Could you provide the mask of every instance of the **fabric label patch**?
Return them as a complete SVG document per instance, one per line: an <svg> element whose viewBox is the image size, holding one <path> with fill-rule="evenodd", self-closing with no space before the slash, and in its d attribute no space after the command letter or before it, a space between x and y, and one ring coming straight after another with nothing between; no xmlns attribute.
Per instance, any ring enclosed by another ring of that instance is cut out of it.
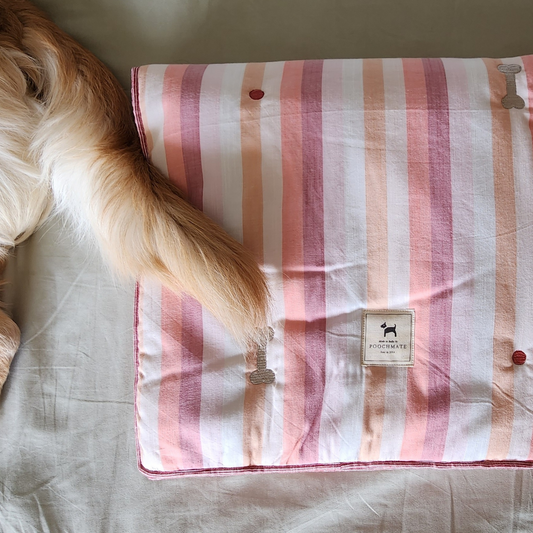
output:
<svg viewBox="0 0 533 533"><path fill-rule="evenodd" d="M400 310L392 310L364 310L362 322L362 339L361 362L363 366L414 366L414 338L415 316L414 310L410 309Z"/></svg>

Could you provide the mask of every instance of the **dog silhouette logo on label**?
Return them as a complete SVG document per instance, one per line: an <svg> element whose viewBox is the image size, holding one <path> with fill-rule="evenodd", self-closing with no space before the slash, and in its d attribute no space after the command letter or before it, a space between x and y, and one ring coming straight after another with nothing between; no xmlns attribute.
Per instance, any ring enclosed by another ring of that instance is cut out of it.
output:
<svg viewBox="0 0 533 533"><path fill-rule="evenodd" d="M402 310L363 310L362 325L361 363L365 366L414 366L414 310L410 309Z"/></svg>
<svg viewBox="0 0 533 533"><path fill-rule="evenodd" d="M381 326L381 328L384 328L384 337L386 338L388 333L394 333L394 337L397 337L396 328L396 324L393 324L395 325L391 327L389 325L388 327L386 322L384 322Z"/></svg>

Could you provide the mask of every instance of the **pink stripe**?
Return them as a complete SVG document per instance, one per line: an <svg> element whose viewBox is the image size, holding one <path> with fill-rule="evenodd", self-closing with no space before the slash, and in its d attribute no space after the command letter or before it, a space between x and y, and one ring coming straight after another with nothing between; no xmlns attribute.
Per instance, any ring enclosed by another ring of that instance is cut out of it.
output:
<svg viewBox="0 0 533 533"><path fill-rule="evenodd" d="M169 179L187 196L188 190L182 149L181 126L181 95L183 76L188 67L181 65L169 65L165 72L163 84L162 103L164 115L163 131L168 175Z"/></svg>
<svg viewBox="0 0 533 533"><path fill-rule="evenodd" d="M181 307L181 298L167 289L162 288L161 297L161 371L159 397L159 410L158 431L161 462L165 469L174 469L188 466L182 459L179 434L181 429L180 422L180 406L178 400L181 388L182 354L181 336L182 332Z"/></svg>
<svg viewBox="0 0 533 533"><path fill-rule="evenodd" d="M181 90L181 126L182 144L189 202L201 210L203 206L203 190L200 136L200 97L202 78L207 65L190 65L184 73Z"/></svg>
<svg viewBox="0 0 533 533"><path fill-rule="evenodd" d="M303 221L304 277L306 317L305 339L306 337L305 404L304 439L301 450L301 460L305 463L318 461L319 430L325 382L326 318L325 289L324 235L323 177L322 120L322 77L323 61L306 61L304 65L302 87L302 126L303 162Z"/></svg>
<svg viewBox="0 0 533 533"><path fill-rule="evenodd" d="M415 310L415 366L408 372L405 428L400 460L421 459L427 422L427 381L429 330L429 307L428 302L431 284L430 274L431 256L431 241L427 231L430 226L431 214L429 198L429 180L427 164L423 164L428 160L428 117L425 78L421 59L403 59L406 94L407 124L407 145L410 221L410 297L409 306Z"/></svg>
<svg viewBox="0 0 533 533"><path fill-rule="evenodd" d="M453 275L453 234L449 124L449 108L445 72L441 59L423 59L426 80L428 104L429 160L431 215L432 263L430 311L431 320L430 353L428 383L428 421L423 459L440 461L444 452L449 417L450 399L451 324Z"/></svg>
<svg viewBox="0 0 533 533"><path fill-rule="evenodd" d="M284 369L283 450L281 463L299 463L305 400L305 361L302 355L305 351L305 326L304 281L302 272L303 250L302 164L303 164L301 115L301 97L303 62L286 62L284 69L280 92L283 189L282 224L283 287L285 310L284 349Z"/></svg>

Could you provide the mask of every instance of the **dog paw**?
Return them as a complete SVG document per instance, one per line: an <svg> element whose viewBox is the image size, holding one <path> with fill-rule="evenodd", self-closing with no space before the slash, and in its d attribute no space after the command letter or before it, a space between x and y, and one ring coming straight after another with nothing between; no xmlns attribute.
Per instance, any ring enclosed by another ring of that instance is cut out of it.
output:
<svg viewBox="0 0 533 533"><path fill-rule="evenodd" d="M0 392L7 378L11 362L20 344L20 331L17 325L6 315L0 311Z"/></svg>

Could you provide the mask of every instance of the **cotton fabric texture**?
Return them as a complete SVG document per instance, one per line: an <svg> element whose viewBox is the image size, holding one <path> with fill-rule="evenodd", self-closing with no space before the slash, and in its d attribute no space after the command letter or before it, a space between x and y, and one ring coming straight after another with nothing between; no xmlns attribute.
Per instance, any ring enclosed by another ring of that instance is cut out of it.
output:
<svg viewBox="0 0 533 533"><path fill-rule="evenodd" d="M136 302L136 429L139 469L150 477L277 471L382 468L401 466L530 466L533 455L532 374L533 201L533 158L530 101L533 94L533 56L504 59L396 59L338 60L212 65L152 65L133 70L133 96L136 119L146 153L194 203L256 254L268 277L273 296L272 339L266 348L267 366L275 372L275 383L255 385L248 379L256 364L255 353L243 354L222 327L191 298L176 295L149 280L139 281ZM411 368L361 367L361 318L364 309L415 309L415 365ZM513 89L499 65L520 65L514 80L524 107L507 109L501 101ZM526 363L515 366L512 357L517 349L526 353Z"/></svg>

